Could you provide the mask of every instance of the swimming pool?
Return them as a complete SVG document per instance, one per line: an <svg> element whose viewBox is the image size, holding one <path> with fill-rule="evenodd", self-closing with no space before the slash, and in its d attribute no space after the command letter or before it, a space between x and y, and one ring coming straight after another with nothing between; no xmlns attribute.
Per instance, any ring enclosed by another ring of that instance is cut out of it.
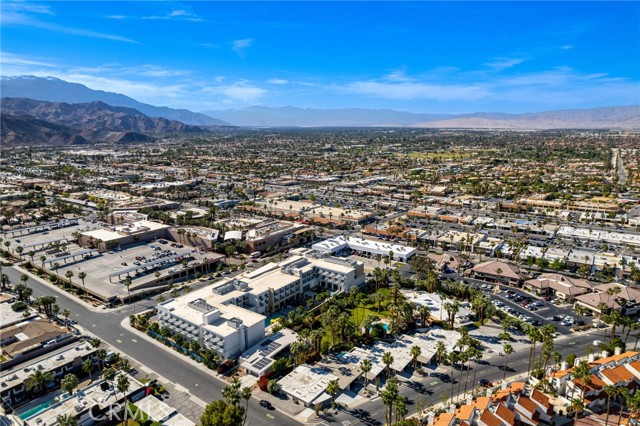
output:
<svg viewBox="0 0 640 426"><path fill-rule="evenodd" d="M19 415L20 419L25 420L43 411L50 406L52 401L47 401L32 408Z"/></svg>
<svg viewBox="0 0 640 426"><path fill-rule="evenodd" d="M381 325L383 329L384 329L387 334L389 330L389 324L387 323L375 323ZM370 328L370 331L373 330L373 324Z"/></svg>
<svg viewBox="0 0 640 426"><path fill-rule="evenodd" d="M40 413L45 410L49 407L59 402L55 399L62 393L59 391L55 392L49 396L41 403L26 410L18 415L22 420L26 420ZM68 393L65 393L62 400L66 399L69 397Z"/></svg>

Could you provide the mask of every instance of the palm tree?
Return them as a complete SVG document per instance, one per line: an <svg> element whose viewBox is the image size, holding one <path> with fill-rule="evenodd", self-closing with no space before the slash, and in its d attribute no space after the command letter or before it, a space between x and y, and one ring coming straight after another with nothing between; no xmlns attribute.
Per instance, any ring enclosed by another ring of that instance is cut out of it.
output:
<svg viewBox="0 0 640 426"><path fill-rule="evenodd" d="M27 390L35 394L39 394L44 393L47 387L50 383L54 382L54 377L52 372L45 372L37 370L25 379L24 383Z"/></svg>
<svg viewBox="0 0 640 426"><path fill-rule="evenodd" d="M70 414L61 414L63 415L58 415L56 419L57 423L55 423L59 426L77 426L78 422L76 417Z"/></svg>
<svg viewBox="0 0 640 426"><path fill-rule="evenodd" d="M446 345L445 344L442 340L438 340L436 343L436 358L438 363L442 363L446 359L447 353Z"/></svg>
<svg viewBox="0 0 640 426"><path fill-rule="evenodd" d="M72 285L73 285L72 281L71 279L74 275L73 271L69 270L65 273L66 278L69 280L69 284Z"/></svg>
<svg viewBox="0 0 640 426"><path fill-rule="evenodd" d="M363 359L360 364L360 368L363 374L364 374L365 382L365 387L366 387L368 383L368 379L367 374L371 371L372 367L371 361L368 359Z"/></svg>
<svg viewBox="0 0 640 426"><path fill-rule="evenodd" d="M117 379L116 387L117 391L123 394L124 400L124 404L125 408L124 417L125 424L128 424L127 419L128 410L127 405L128 405L127 400L127 392L129 391L130 383L129 379L126 374L120 374Z"/></svg>
<svg viewBox="0 0 640 426"><path fill-rule="evenodd" d="M418 312L419 314L421 319L421 323L422 327L425 327L425 324L431 314L431 310L429 306L425 305L422 305L418 307Z"/></svg>
<svg viewBox="0 0 640 426"><path fill-rule="evenodd" d="M132 281L131 277L127 276L124 281L124 285L126 286L128 295L127 297L127 301L129 302L131 301L130 290L130 286L132 285Z"/></svg>
<svg viewBox="0 0 640 426"><path fill-rule="evenodd" d="M506 379L507 365L508 356L513 353L514 350L511 344L505 343L503 346L504 356L505 354L505 359L503 371L503 381L507 380Z"/></svg>
<svg viewBox="0 0 640 426"><path fill-rule="evenodd" d="M246 404L245 407L243 422L243 426L246 422L248 412L248 408L249 400L251 397L251 389L248 387L243 387L240 393L241 398L245 399Z"/></svg>
<svg viewBox="0 0 640 426"><path fill-rule="evenodd" d="M408 410L406 404L406 400L404 396L399 395L395 402L395 404L396 424L400 424L405 418L408 412Z"/></svg>
<svg viewBox="0 0 640 426"><path fill-rule="evenodd" d="M81 279L83 287L85 293L86 295L85 277L86 279L87 275L84 271L82 271L78 273L78 278Z"/></svg>
<svg viewBox="0 0 640 426"><path fill-rule="evenodd" d="M61 382L61 389L66 392L71 396L76 388L78 387L79 382L77 376L74 374L68 374L63 377L63 378Z"/></svg>
<svg viewBox="0 0 640 426"><path fill-rule="evenodd" d="M611 398L614 398L621 394L620 388L617 387L613 385L605 385L604 390L607 396L607 412L605 422L605 426L608 426L608 422L610 411L610 406Z"/></svg>
<svg viewBox="0 0 640 426"><path fill-rule="evenodd" d="M421 348L418 346L416 345L411 348L410 353L413 358L413 366L414 370L415 370L417 363L417 359L421 354Z"/></svg>
<svg viewBox="0 0 640 426"><path fill-rule="evenodd" d="M395 377L388 379L383 391L381 395L381 399L383 403L386 407L386 424L391 425L392 423L392 416L394 404L397 402L399 394L398 387L398 381Z"/></svg>
<svg viewBox="0 0 640 426"><path fill-rule="evenodd" d="M384 352L382 358L382 362L385 364L387 377L391 377L391 370L390 365L394 362L394 358L391 352Z"/></svg>
<svg viewBox="0 0 640 426"><path fill-rule="evenodd" d="M96 351L96 356L98 360L98 366L100 371L102 371L104 367L104 362L107 356L107 351L104 349L100 349Z"/></svg>
<svg viewBox="0 0 640 426"><path fill-rule="evenodd" d="M451 372L450 376L451 382L451 402L453 402L454 392L454 387L455 379L454 370L456 362L459 360L459 356L457 352L453 351L449 353L448 358L449 363L450 361L451 367Z"/></svg>
<svg viewBox="0 0 640 426"><path fill-rule="evenodd" d="M89 342L92 347L97 349L98 348L101 346L102 342L102 340L96 337L92 338L91 338Z"/></svg>
<svg viewBox="0 0 640 426"><path fill-rule="evenodd" d="M90 383L92 383L93 379L92 373L94 368L94 364L92 360L93 359L88 359L83 362L82 367L82 371L89 375L90 379Z"/></svg>
<svg viewBox="0 0 640 426"><path fill-rule="evenodd" d="M70 329L69 325L69 321L68 319L71 313L68 309L65 308L62 312L62 315L65 319L65 323L68 329L69 327Z"/></svg>
<svg viewBox="0 0 640 426"><path fill-rule="evenodd" d="M116 370L113 368L109 367L109 368L104 369L102 374L105 381L110 382L112 382L115 378L117 374Z"/></svg>
<svg viewBox="0 0 640 426"><path fill-rule="evenodd" d="M577 419L579 415L583 410L584 412L585 405L582 399L583 398L576 398L571 401L569 408L570 411L575 411L574 418L574 425L578 424L577 423Z"/></svg>
<svg viewBox="0 0 640 426"><path fill-rule="evenodd" d="M332 406L335 407L335 397L338 392L340 392L340 388L338 380L330 380L327 385L326 392L331 396L332 400Z"/></svg>

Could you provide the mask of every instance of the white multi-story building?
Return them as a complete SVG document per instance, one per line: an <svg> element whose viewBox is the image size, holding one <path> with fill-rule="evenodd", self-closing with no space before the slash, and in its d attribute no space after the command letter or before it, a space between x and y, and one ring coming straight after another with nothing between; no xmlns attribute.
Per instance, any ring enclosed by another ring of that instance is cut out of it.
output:
<svg viewBox="0 0 640 426"><path fill-rule="evenodd" d="M225 359L237 356L260 341L265 335L265 315L278 311L295 301L302 299L305 292L318 288L327 289L331 291L348 291L353 287L365 284L364 263L335 258L325 254L305 249L293 250L295 255L279 263L270 263L254 271L244 273L234 278L226 278L211 285L177 298L168 300L158 305L160 325L179 333L188 339L198 341L202 347L213 350Z"/></svg>

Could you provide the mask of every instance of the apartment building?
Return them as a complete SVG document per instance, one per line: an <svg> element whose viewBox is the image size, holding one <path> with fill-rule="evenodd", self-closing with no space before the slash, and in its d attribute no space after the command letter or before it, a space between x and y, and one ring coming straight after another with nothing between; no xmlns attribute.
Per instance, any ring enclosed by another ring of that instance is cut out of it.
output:
<svg viewBox="0 0 640 426"><path fill-rule="evenodd" d="M28 377L36 371L47 372L52 372L56 382L60 381L64 375L81 370L83 362L87 359L93 359L96 363L95 353L97 349L92 347L88 342L85 341L69 346L47 354L33 360L28 363L23 363L11 368L4 369L0 377L0 396L2 399L2 406L6 409L11 409L26 401L28 396L24 382Z"/></svg>
<svg viewBox="0 0 640 426"><path fill-rule="evenodd" d="M302 300L306 293L317 288L333 291L349 291L352 287L361 285L365 282L364 265L360 262L350 261L336 258L307 249L292 250L293 256L279 263L270 263L256 270L244 273L236 277L224 279L213 284L183 296L163 302L158 305L160 325L182 334L188 339L198 341L202 347L210 349L225 358L236 357L257 343L264 337L266 315L280 310L296 301Z"/></svg>

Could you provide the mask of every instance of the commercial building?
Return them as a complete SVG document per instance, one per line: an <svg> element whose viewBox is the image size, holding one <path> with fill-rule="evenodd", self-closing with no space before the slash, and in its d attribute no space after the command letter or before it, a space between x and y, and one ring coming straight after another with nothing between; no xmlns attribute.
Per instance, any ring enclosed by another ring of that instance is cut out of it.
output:
<svg viewBox="0 0 640 426"><path fill-rule="evenodd" d="M374 257L379 254L384 258L392 254L394 260L406 262L417 253L417 248L397 244L393 244L353 237L338 236L334 238L329 239L313 244L312 249L321 252L329 253L333 255L355 254L367 257Z"/></svg>
<svg viewBox="0 0 640 426"><path fill-rule="evenodd" d="M278 311L295 301L302 300L306 292L319 288L335 291L349 291L352 287L361 285L365 282L364 265L360 262L350 261L336 258L306 249L294 250L295 255L279 263L271 263L253 271L247 272L236 277L222 280L183 296L163 302L158 305L160 325L180 333L189 339L198 341L202 347L210 349L225 358L236 357L259 342L265 335L265 315Z"/></svg>

